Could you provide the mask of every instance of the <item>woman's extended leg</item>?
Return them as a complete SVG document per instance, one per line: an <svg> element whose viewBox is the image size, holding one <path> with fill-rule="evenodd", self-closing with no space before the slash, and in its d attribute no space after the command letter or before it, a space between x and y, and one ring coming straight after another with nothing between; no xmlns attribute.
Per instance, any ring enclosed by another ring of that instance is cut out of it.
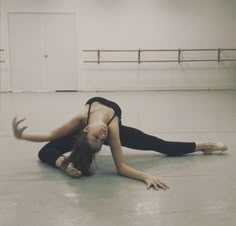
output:
<svg viewBox="0 0 236 226"><path fill-rule="evenodd" d="M210 154L215 151L224 151L228 150L228 147L222 143L218 142L206 141L202 142L200 142L196 143L196 151L195 149L196 153L198 151L204 152L203 153L208 155L209 154Z"/></svg>
<svg viewBox="0 0 236 226"><path fill-rule="evenodd" d="M130 148L142 150L151 150L165 154L171 156L176 156L194 152L196 147L196 144L192 142L180 142L166 141L151 135L149 135L137 129L122 125L120 127L120 137L122 146L124 146Z"/></svg>
<svg viewBox="0 0 236 226"><path fill-rule="evenodd" d="M120 137L122 146L124 146L130 148L142 150L151 150L165 154L169 156L177 156L195 152L196 151L201 151L206 154L210 154L213 151L218 150L223 151L227 150L227 147L220 143L212 142L203 142L199 143L191 142L180 142L166 141L151 135L149 135L137 129L129 127L122 125L120 125Z"/></svg>

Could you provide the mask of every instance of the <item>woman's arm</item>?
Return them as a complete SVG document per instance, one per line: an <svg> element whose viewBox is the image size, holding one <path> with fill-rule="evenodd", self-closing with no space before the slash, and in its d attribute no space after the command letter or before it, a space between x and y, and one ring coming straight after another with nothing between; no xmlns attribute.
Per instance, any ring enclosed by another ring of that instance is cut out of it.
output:
<svg viewBox="0 0 236 226"><path fill-rule="evenodd" d="M116 117L111 123L109 127L109 134L108 138L110 147L112 154L117 170L120 175L124 176L138 180L145 182L147 185L147 189L149 189L152 185L156 189L160 188L165 189L169 187L166 185L157 178L142 172L133 168L126 164L124 155L120 141L118 120Z"/></svg>
<svg viewBox="0 0 236 226"><path fill-rule="evenodd" d="M12 126L14 135L17 139L19 139L36 142L47 142L52 140L66 135L76 130L80 124L80 123L82 119L82 115L80 114L73 118L68 122L61 126L47 133L43 134L28 134L24 133L24 132L27 127L28 126L20 127L20 125L25 119L18 120L17 117L14 118L12 122Z"/></svg>

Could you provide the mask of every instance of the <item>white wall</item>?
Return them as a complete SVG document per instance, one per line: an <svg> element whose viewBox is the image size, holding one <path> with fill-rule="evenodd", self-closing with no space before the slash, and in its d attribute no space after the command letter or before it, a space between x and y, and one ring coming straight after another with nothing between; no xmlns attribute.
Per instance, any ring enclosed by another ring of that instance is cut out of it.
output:
<svg viewBox="0 0 236 226"><path fill-rule="evenodd" d="M116 90L139 89L143 90L158 89L193 89L236 88L236 62L223 62L219 64L215 62L201 63L178 63L132 64L85 64L81 62L91 56L81 50L86 49L136 49L203 48L236 48L236 29L235 25L236 19L236 0L230 0L141 0L122 0L118 1L106 0L89 0L85 1L79 0L1 0L1 43L0 47L5 49L5 57L8 61L1 65L1 91L11 90L10 77L8 33L8 25L7 16L8 12L58 12L77 13L78 61L78 86L80 90Z"/></svg>

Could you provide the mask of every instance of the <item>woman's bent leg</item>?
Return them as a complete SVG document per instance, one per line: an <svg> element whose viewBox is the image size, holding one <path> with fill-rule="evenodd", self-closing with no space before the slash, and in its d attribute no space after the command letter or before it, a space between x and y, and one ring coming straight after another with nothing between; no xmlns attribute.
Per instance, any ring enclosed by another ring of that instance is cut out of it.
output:
<svg viewBox="0 0 236 226"><path fill-rule="evenodd" d="M55 163L58 158L64 154L64 153L69 152L72 150L74 143L74 138L72 137L64 137L52 141L48 143L39 151L38 156L41 161L48 164L52 166L55 166Z"/></svg>
<svg viewBox="0 0 236 226"><path fill-rule="evenodd" d="M195 152L196 144L197 143L191 142L180 142L166 141L151 135L146 134L140 130L122 125L120 125L120 137L122 146L134 149L145 150L151 150L165 154L171 156L177 156Z"/></svg>

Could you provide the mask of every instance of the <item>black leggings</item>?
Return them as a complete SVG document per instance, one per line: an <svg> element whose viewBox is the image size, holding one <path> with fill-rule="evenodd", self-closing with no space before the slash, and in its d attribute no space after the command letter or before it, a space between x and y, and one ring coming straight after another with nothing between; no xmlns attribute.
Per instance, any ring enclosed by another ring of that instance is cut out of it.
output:
<svg viewBox="0 0 236 226"><path fill-rule="evenodd" d="M122 146L129 148L141 150L150 150L154 151L170 156L178 156L195 152L196 144L192 142L176 142L166 141L150 135L146 134L140 130L122 125L120 125L120 138ZM75 139L75 136L70 135L52 141L48 143L39 151L38 155L40 160L50 165L55 166L55 161L56 163L57 158L64 154L64 153L72 151ZM108 143L106 142L103 144L108 145Z"/></svg>

